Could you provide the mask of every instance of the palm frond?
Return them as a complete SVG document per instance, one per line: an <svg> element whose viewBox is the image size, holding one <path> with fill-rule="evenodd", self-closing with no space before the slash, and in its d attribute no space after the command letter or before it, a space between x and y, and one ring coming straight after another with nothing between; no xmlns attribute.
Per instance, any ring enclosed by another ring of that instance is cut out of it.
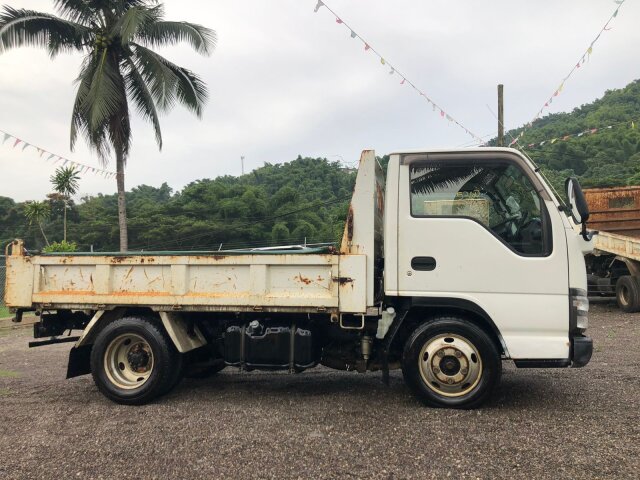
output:
<svg viewBox="0 0 640 480"><path fill-rule="evenodd" d="M35 46L47 48L52 57L64 50L80 50L90 41L91 33L89 28L74 22L62 19L50 14L24 9L15 9L6 5L0 16L0 53L5 50L21 46Z"/></svg>
<svg viewBox="0 0 640 480"><path fill-rule="evenodd" d="M460 186L459 191L470 191L488 186L496 179L497 175L494 168L485 168L479 165L467 165L462 166L441 165L435 164L431 166L419 167L411 170L410 188L412 193L417 194L428 194L454 187Z"/></svg>
<svg viewBox="0 0 640 480"><path fill-rule="evenodd" d="M89 107L89 126L92 131L109 122L112 117L119 111L123 102L126 103L126 95L123 97L124 86L122 85L118 62L105 49L100 56L99 63L95 69L90 88L85 101Z"/></svg>
<svg viewBox="0 0 640 480"><path fill-rule="evenodd" d="M142 43L154 47L173 45L180 42L187 42L199 53L205 55L209 55L213 52L217 40L215 31L207 28L200 25L187 22L167 21L156 21L144 26L138 34L136 39Z"/></svg>
<svg viewBox="0 0 640 480"><path fill-rule="evenodd" d="M110 33L112 37L119 37L122 44L128 44L140 30L157 21L162 17L162 7L160 6L150 8L146 6L134 6L126 10L122 16L120 16L111 29Z"/></svg>
<svg viewBox="0 0 640 480"><path fill-rule="evenodd" d="M78 84L78 89L76 93L72 114L70 137L70 147L73 151L78 133L88 136L89 127L88 122L88 107L86 103L86 99L91 86L91 81L94 75L95 69L97 65L97 56L90 54L85 57L81 68L80 73L74 82Z"/></svg>
<svg viewBox="0 0 640 480"><path fill-rule="evenodd" d="M78 192L80 176L78 176L79 170L72 166L64 167L64 166L56 169L54 173L50 178L53 187L56 192L66 197L73 196Z"/></svg>
<svg viewBox="0 0 640 480"><path fill-rule="evenodd" d="M54 6L60 15L68 20L88 26L93 22L94 24L98 22L98 14L95 8L93 8L86 0L54 0Z"/></svg>
<svg viewBox="0 0 640 480"><path fill-rule="evenodd" d="M168 110L174 105L176 98L176 86L178 82L178 78L173 70L167 65L168 61L158 54L138 44L132 43L133 48L134 63L147 85L149 85L151 93L156 103L161 110Z"/></svg>
<svg viewBox="0 0 640 480"><path fill-rule="evenodd" d="M162 138L160 125L158 115L153 97L147 86L146 82L131 59L126 59L129 66L128 71L125 76L127 87L127 91L132 100L136 104L138 113L146 120L150 121L153 126L158 147L162 150Z"/></svg>
<svg viewBox="0 0 640 480"><path fill-rule="evenodd" d="M208 97L208 91L205 83L195 74L189 70L178 66L156 53L139 45L135 44L136 51L136 56L141 52L150 57L156 62L169 71L175 79L175 83L172 87L171 97L174 97L187 108L193 112L199 117L202 115L202 109Z"/></svg>

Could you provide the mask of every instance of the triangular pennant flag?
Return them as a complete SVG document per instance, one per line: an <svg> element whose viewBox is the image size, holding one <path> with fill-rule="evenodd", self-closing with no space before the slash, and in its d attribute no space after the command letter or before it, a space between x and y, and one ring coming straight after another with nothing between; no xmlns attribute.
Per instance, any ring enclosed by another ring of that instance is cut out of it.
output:
<svg viewBox="0 0 640 480"><path fill-rule="evenodd" d="M635 124L633 120L631 123L631 128L634 129L635 129Z"/></svg>
<svg viewBox="0 0 640 480"><path fill-rule="evenodd" d="M21 142L23 141L17 138L16 139L14 143L13 148L14 148Z"/></svg>
<svg viewBox="0 0 640 480"><path fill-rule="evenodd" d="M400 83L400 85L404 85L405 81L405 79L404 77Z"/></svg>
<svg viewBox="0 0 640 480"><path fill-rule="evenodd" d="M324 6L324 2L323 4L322 0L318 0L317 4L314 10L314 13L317 13L322 6Z"/></svg>
<svg viewBox="0 0 640 480"><path fill-rule="evenodd" d="M54 154L50 154L48 158L45 160L47 161L51 160L55 155Z"/></svg>
<svg viewBox="0 0 640 480"><path fill-rule="evenodd" d="M617 17L618 13L620 7L618 7L613 14L613 18Z"/></svg>
<svg viewBox="0 0 640 480"><path fill-rule="evenodd" d="M357 36L356 32L352 30L351 31L351 35L350 33L351 38L356 38Z"/></svg>
<svg viewBox="0 0 640 480"><path fill-rule="evenodd" d="M365 51L369 50L370 48L370 47L366 42L365 44Z"/></svg>
<svg viewBox="0 0 640 480"><path fill-rule="evenodd" d="M556 90L553 95L554 96L558 96L559 92L560 91Z"/></svg>
<svg viewBox="0 0 640 480"><path fill-rule="evenodd" d="M567 135L563 137L562 140L564 141L568 140L571 136L572 135Z"/></svg>
<svg viewBox="0 0 640 480"><path fill-rule="evenodd" d="M555 139L552 139L550 143L553 144L557 141L557 138L553 138Z"/></svg>
<svg viewBox="0 0 640 480"><path fill-rule="evenodd" d="M389 72L390 75L393 75L395 72L395 70L392 66L391 69Z"/></svg>
<svg viewBox="0 0 640 480"><path fill-rule="evenodd" d="M4 137L2 143L4 144L6 141L10 136L8 133L4 133Z"/></svg>
<svg viewBox="0 0 640 480"><path fill-rule="evenodd" d="M23 151L27 148L31 146L31 145L25 142L23 147L22 150Z"/></svg>
<svg viewBox="0 0 640 480"><path fill-rule="evenodd" d="M561 92L563 90L564 86L564 82L559 86L558 91L559 92Z"/></svg>
<svg viewBox="0 0 640 480"><path fill-rule="evenodd" d="M595 129L591 129L590 132L592 134L596 133L598 130L597 128L593 128Z"/></svg>
<svg viewBox="0 0 640 480"><path fill-rule="evenodd" d="M593 48L594 47L590 46L587 51L587 52L590 56L592 53Z"/></svg>
<svg viewBox="0 0 640 480"><path fill-rule="evenodd" d="M580 63L579 61L576 65L576 68L580 68Z"/></svg>
<svg viewBox="0 0 640 480"><path fill-rule="evenodd" d="M344 23L343 22L340 18L336 17L336 23L340 24Z"/></svg>
<svg viewBox="0 0 640 480"><path fill-rule="evenodd" d="M384 58L382 58L381 56L380 61L382 65L385 65L386 62Z"/></svg>
<svg viewBox="0 0 640 480"><path fill-rule="evenodd" d="M445 114L446 113L442 110L440 110L440 116L444 118Z"/></svg>

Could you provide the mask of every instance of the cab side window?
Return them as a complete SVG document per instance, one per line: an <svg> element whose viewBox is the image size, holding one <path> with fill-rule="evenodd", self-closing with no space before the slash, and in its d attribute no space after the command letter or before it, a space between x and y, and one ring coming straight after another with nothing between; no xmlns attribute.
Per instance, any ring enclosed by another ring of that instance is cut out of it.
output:
<svg viewBox="0 0 640 480"><path fill-rule="evenodd" d="M411 213L414 217L464 217L479 223L489 230L505 244L517 253L529 256L545 256L551 253L550 227L546 210L543 202L530 180L517 165L507 162L493 162L484 160L472 162L432 162L412 165L410 171Z"/></svg>

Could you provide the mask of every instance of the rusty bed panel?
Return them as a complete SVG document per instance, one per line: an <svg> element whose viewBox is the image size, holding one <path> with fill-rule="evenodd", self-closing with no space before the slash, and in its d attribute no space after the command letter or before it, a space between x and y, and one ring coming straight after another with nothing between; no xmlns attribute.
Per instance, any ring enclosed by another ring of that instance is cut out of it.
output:
<svg viewBox="0 0 640 480"><path fill-rule="evenodd" d="M217 311L241 311L254 310L277 311L337 311L339 304L341 255L332 254L288 255L290 254L215 256L182 255L144 256L25 256L21 242L15 245L7 259L7 304L12 307L73 308L104 309L120 305L139 305L162 309ZM349 308L356 308L358 312L366 310L366 269L364 256L349 269L353 284L349 291Z"/></svg>
<svg viewBox="0 0 640 480"><path fill-rule="evenodd" d="M588 224L588 228L601 231L640 238L640 186L631 186L627 187L620 187L589 189L584 191L591 215Z"/></svg>

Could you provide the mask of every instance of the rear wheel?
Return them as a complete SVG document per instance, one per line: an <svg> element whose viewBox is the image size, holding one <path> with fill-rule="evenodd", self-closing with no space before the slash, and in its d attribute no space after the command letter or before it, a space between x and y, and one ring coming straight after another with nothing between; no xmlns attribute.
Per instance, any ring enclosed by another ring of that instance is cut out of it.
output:
<svg viewBox="0 0 640 480"><path fill-rule="evenodd" d="M501 374L501 364L500 355L492 340L482 329L465 319L453 317L440 317L418 326L410 336L405 345L402 362L403 373L405 380L416 396L426 404L433 407L462 408L475 408L481 405L490 395L499 382Z"/></svg>
<svg viewBox="0 0 640 480"><path fill-rule="evenodd" d="M616 283L616 297L619 308L625 312L630 313L640 311L640 283L637 278L629 275L625 275L620 277Z"/></svg>
<svg viewBox="0 0 640 480"><path fill-rule="evenodd" d="M182 357L157 321L144 317L126 317L108 324L98 333L91 352L91 369L93 378L99 390L110 399L118 403L127 404L144 404L165 393L175 386L179 380L182 369Z"/></svg>

